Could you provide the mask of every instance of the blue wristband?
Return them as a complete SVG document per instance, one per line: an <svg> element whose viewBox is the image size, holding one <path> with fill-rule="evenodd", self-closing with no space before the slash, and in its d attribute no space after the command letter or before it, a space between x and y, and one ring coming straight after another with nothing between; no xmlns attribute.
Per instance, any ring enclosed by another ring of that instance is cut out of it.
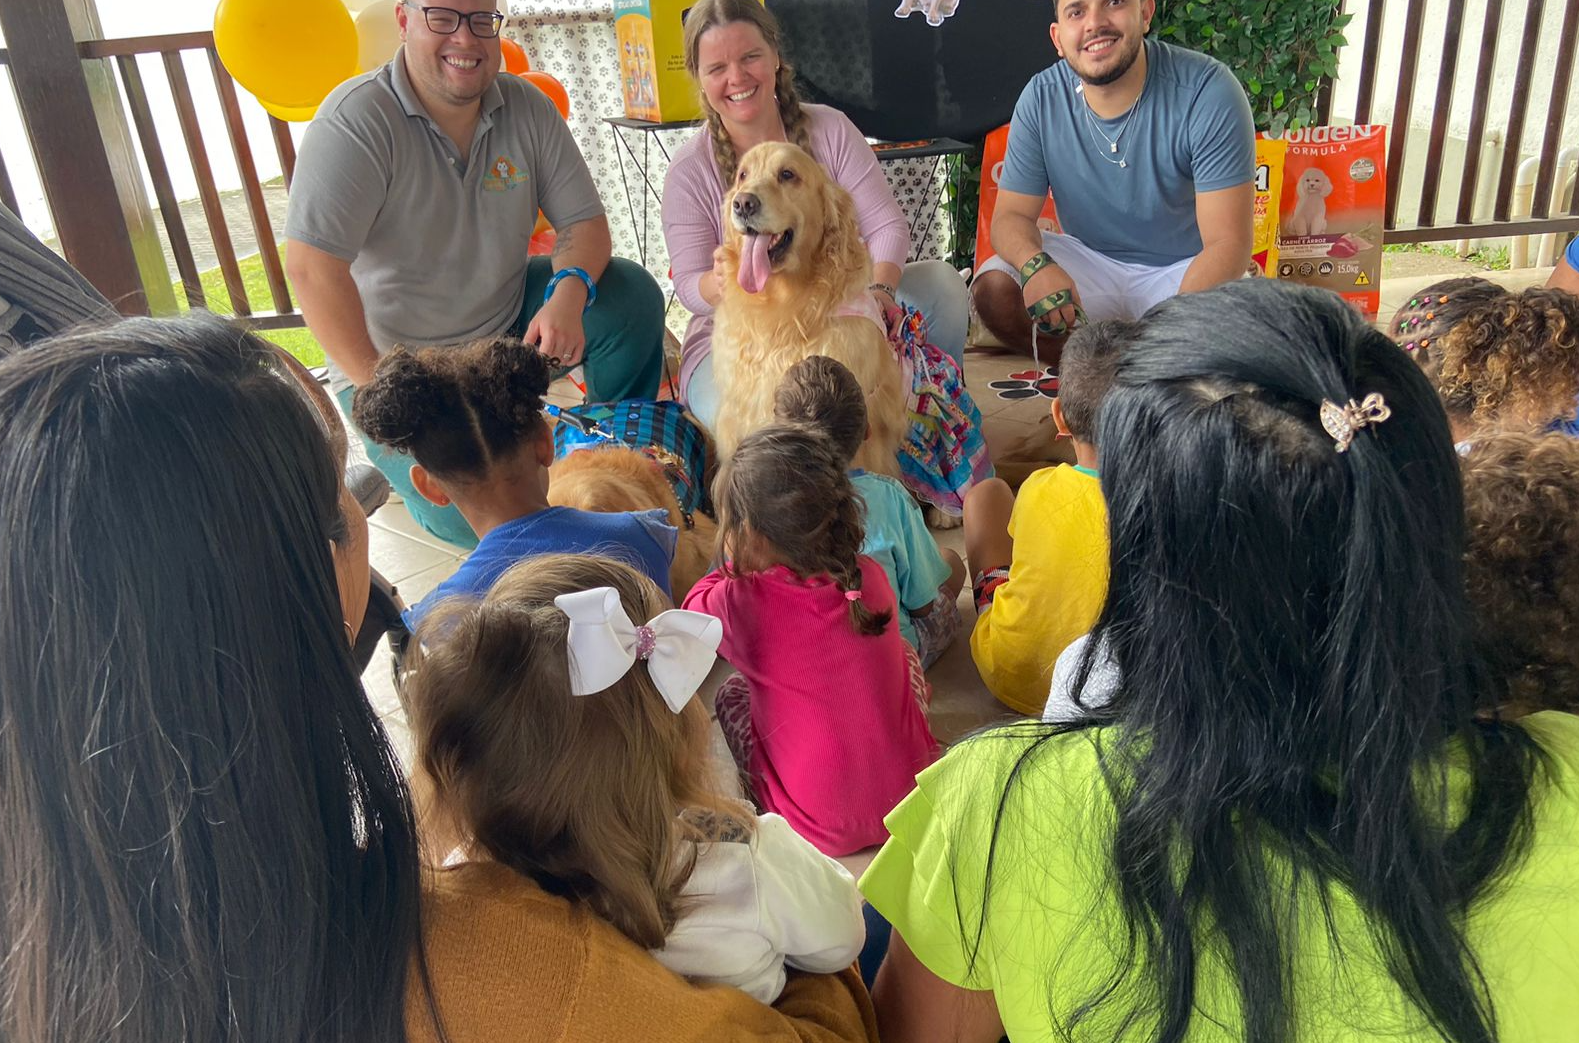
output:
<svg viewBox="0 0 1579 1043"><path fill-rule="evenodd" d="M597 296L597 288L594 281L587 271L579 267L566 267L555 272L547 284L544 292L543 303L547 303L551 297L558 283L570 275L578 278L586 285L588 297L583 311L589 310Z"/></svg>

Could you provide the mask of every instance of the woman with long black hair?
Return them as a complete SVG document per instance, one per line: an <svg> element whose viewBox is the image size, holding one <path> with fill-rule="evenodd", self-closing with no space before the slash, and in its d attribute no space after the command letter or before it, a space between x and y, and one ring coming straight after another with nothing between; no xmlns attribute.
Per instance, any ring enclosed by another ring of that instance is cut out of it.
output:
<svg viewBox="0 0 1579 1043"><path fill-rule="evenodd" d="M351 647L368 592L366 522L341 481L346 443L326 397L270 345L210 315L174 320L138 319L54 338L0 358L0 933L0 1039L17 1043L398 1043L409 1040L751 1039L869 1039L870 1011L854 974L794 978L773 1010L731 989L694 989L588 912L506 868L484 864L423 876L405 780L354 671Z"/></svg>
<svg viewBox="0 0 1579 1043"><path fill-rule="evenodd" d="M1121 678L1113 700L1064 725L1019 725L980 734L949 753L887 819L892 837L861 882L867 897L894 926L894 941L874 989L884 1041L985 1040L1201 1041L1545 1041L1572 1036L1579 1009L1579 719L1542 713L1514 723L1476 723L1476 710L1495 696L1473 654L1463 575L1463 502L1448 424L1431 388L1406 356L1330 294L1248 280L1160 304L1123 362L1098 424L1111 535L1110 593L1088 648L1108 647Z"/></svg>

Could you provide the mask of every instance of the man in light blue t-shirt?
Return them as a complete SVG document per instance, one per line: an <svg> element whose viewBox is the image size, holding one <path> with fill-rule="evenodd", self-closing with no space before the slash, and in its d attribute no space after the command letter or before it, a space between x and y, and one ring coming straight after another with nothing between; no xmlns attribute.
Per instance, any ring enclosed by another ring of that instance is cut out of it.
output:
<svg viewBox="0 0 1579 1043"><path fill-rule="evenodd" d="M1242 87L1221 61L1146 37L1155 11L1155 0L1055 0L1050 36L1063 61L1036 75L1023 91L1013 115L990 235L996 256L981 266L972 289L982 321L1007 345L1030 352L1034 319L1043 333L1062 334L1075 324L1077 306L1087 319L1135 319L1163 299L1238 278L1251 267L1254 160L1254 123ZM1041 230L1036 223L1050 191L1063 234Z"/></svg>

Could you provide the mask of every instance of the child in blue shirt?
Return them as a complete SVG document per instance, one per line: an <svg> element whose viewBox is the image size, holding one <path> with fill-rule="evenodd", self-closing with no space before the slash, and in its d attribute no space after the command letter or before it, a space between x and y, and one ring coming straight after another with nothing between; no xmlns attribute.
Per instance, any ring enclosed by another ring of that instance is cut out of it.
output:
<svg viewBox="0 0 1579 1043"><path fill-rule="evenodd" d="M502 573L522 559L549 553L594 553L620 560L642 571L669 595L669 572L678 536L663 510L622 513L594 513L547 505L548 469L554 458L551 428L543 414L543 398L551 380L550 363L531 347L513 339L494 338L459 347L396 349L380 360L373 379L355 392L352 416L357 426L379 445L412 456L411 483L423 497L441 507L453 503L479 536L479 543L455 574L406 612L406 623L413 628L434 604L451 595L483 596Z"/></svg>
<svg viewBox="0 0 1579 1043"><path fill-rule="evenodd" d="M899 622L902 635L916 651L924 666L931 666L951 644L961 627L956 600L965 580L965 564L954 551L940 550L926 527L922 511L905 487L893 478L853 468L849 478L864 504L865 538L860 553L872 558L883 568L900 605ZM842 363L824 356L812 356L790 368L775 395L775 419L809 426L830 437L847 462L853 458L870 433L864 395L854 375Z"/></svg>

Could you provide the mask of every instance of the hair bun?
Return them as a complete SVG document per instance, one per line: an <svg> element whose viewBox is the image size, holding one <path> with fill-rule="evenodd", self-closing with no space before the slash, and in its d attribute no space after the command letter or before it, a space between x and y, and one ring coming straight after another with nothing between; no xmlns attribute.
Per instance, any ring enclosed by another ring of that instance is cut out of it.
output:
<svg viewBox="0 0 1579 1043"><path fill-rule="evenodd" d="M453 380L429 363L429 356L400 345L381 360L371 381L356 390L353 400L352 417L354 423L374 441L390 448L408 450L432 418L462 408Z"/></svg>
<svg viewBox="0 0 1579 1043"><path fill-rule="evenodd" d="M542 421L543 398L553 378L549 362L534 346L514 338L496 338L480 345L474 360L475 367L470 376L468 393L476 409L490 452L499 452L515 445L525 433L535 430Z"/></svg>

